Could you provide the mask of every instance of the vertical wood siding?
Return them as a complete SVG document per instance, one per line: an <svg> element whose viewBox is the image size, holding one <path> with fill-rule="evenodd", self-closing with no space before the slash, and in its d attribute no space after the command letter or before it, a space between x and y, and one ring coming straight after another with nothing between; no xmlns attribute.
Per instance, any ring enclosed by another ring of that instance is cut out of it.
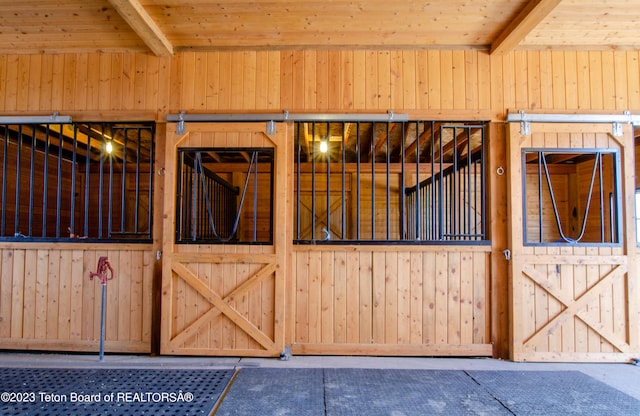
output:
<svg viewBox="0 0 640 416"><path fill-rule="evenodd" d="M161 121L165 113L183 110L196 112L266 110L322 111L453 110L469 112L490 111L498 118L508 109L543 110L611 110L640 109L639 51L522 51L492 57L483 51L381 51L367 50L335 51L286 51L190 52L179 53L173 58L160 58L145 54L124 53L45 55L0 55L0 111L7 113L29 112L146 111L156 113Z"/></svg>
<svg viewBox="0 0 640 416"><path fill-rule="evenodd" d="M500 121L508 109L574 111L640 111L640 68L638 51L520 51L492 57L485 51L439 50L341 50L285 50L281 51L262 51L182 52L171 58L160 58L140 53L89 53L46 55L0 55L0 114L59 113L87 118L101 119L154 117L162 123L166 114L180 112L310 111L315 112L385 112L389 110L464 118L489 117L494 121ZM298 342L318 342L318 335L306 334L302 329L303 322L316 322L326 327L320 338L337 343L367 342L375 336L375 342L417 342L426 338L423 322L407 320L402 296L391 302L385 285L385 312L394 311L382 327L371 327L368 316L382 313L370 304L349 301L352 297L373 291L377 275L367 281L351 280L343 276L359 275L354 266L390 275L406 265L406 260L388 259L384 256L337 250L335 254L297 253L294 271L289 278L297 285L323 293L343 286L347 301L334 311L331 322L314 315L323 307L323 303L296 312L295 332L288 334ZM56 297L72 260L52 248L33 251L16 249L3 252L3 264L11 264L11 273L3 272L0 312L2 316L0 327L6 332L6 321L17 322L27 319L26 334L35 333L35 320L29 314L39 315L46 309L49 316L57 317L47 321L52 340L58 340L53 331L71 332L70 323L49 304L38 311L23 310L12 299L37 290ZM503 356L508 342L508 317L506 309L507 277L505 263L500 252L505 247L506 221L496 216L505 209L495 203L488 216L492 218L492 298L486 300L491 310L491 338L498 354ZM316 273L322 269L323 255L347 259L344 270L302 279L299 272ZM54 265L40 278L36 278L38 253L42 250ZM406 285L425 284L425 272L415 281L398 281L388 290L406 294ZM490 139L492 163L497 155L504 155L504 140ZM447 336L429 334L430 338L451 340L448 334L456 328L457 316L451 327L442 323L434 327L441 331L447 326ZM26 279L21 292L6 281L13 275ZM491 175L488 185L498 191L506 185ZM30 259L23 262L5 259L13 251ZM24 341L23 348L49 348L45 341L35 344ZM414 317L419 304L409 302L410 316ZM61 293L60 301L71 304L71 294ZM335 325L330 338L326 325ZM351 256L365 256L354 263ZM397 334L389 331L395 322ZM94 254L80 250L83 257ZM495 129L493 138L502 137ZM413 251L408 262L413 265Z"/></svg>
<svg viewBox="0 0 640 416"><path fill-rule="evenodd" d="M0 345L7 349L65 350L74 351L98 351L100 335L101 301L101 285L97 279L90 280L88 275L96 270L99 256L107 255L115 273L115 279L107 283L107 309L105 329L105 350L120 352L149 352L151 335L151 306L153 253L149 250L142 250L131 247L118 251L115 246L110 250L73 249L67 248L57 249L42 245L38 248L13 249L9 248L0 249Z"/></svg>
<svg viewBox="0 0 640 416"><path fill-rule="evenodd" d="M432 247L404 248L315 248L295 247L293 259L293 291L295 295L292 314L296 317L292 344L294 353L424 355L491 355L488 303L489 295L489 248L477 247L452 248L439 250Z"/></svg>

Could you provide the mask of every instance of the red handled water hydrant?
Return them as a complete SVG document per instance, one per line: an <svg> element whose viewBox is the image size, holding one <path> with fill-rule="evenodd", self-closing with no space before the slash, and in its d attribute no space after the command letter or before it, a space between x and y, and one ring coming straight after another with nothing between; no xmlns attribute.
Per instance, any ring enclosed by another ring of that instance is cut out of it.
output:
<svg viewBox="0 0 640 416"><path fill-rule="evenodd" d="M103 361L104 357L105 322L106 312L106 290L108 281L114 279L115 275L106 255L99 258L99 259L96 273L90 271L90 281L95 277L99 278L102 288L101 318L100 339L100 361Z"/></svg>

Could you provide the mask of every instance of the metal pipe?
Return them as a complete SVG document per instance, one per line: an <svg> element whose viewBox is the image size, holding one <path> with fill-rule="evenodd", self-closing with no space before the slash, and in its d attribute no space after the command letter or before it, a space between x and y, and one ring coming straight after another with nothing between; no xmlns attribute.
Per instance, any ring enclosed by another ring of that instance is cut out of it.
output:
<svg viewBox="0 0 640 416"><path fill-rule="evenodd" d="M30 154L30 163L29 186L29 206L28 210L29 214L28 221L28 236L33 237L33 221L34 199L35 177L35 153L36 147L35 136L35 132L36 131L32 130L32 134Z"/></svg>
<svg viewBox="0 0 640 416"><path fill-rule="evenodd" d="M301 134L300 130L302 126L299 123L297 127L296 138L296 203L296 238L297 240L301 239L301 232L300 228L301 224L301 214L300 210L301 206L301 188L300 190L301 182L301 149L300 138Z"/></svg>
<svg viewBox="0 0 640 416"><path fill-rule="evenodd" d="M360 140L360 122L357 122L356 129L357 129L356 158L357 164L356 171L357 169L356 186L356 213L357 217L356 222L356 240L360 240L361 232L360 221L361 223L360 210L361 188L361 176L360 178L361 170L360 149L361 145Z"/></svg>
<svg viewBox="0 0 640 416"><path fill-rule="evenodd" d="M416 122L415 125L416 160L415 164L416 172L416 191L414 199L415 233L415 239L420 240L427 236L422 236L421 225L421 202L422 202L419 185L420 183L420 134L419 130L420 122ZM432 149L432 158L433 156L433 142L431 141L430 145ZM426 130L426 122L423 125Z"/></svg>
<svg viewBox="0 0 640 416"><path fill-rule="evenodd" d="M198 191L199 178L199 174L194 161L193 177L191 193L191 216L190 214L191 222L191 237L192 241L196 241L197 237L198 217L197 211L198 203L197 199ZM199 153L196 154L199 156Z"/></svg>
<svg viewBox="0 0 640 416"><path fill-rule="evenodd" d="M443 133L443 128L444 127L440 126L439 141L439 169L438 173L439 187L438 193L439 197L438 211L438 234L437 239L443 239L444 234L445 212L444 199L445 186L444 182L446 179L443 172L443 145L442 141ZM432 136L433 140L435 136L433 131Z"/></svg>
<svg viewBox="0 0 640 416"><path fill-rule="evenodd" d="M315 129L315 121L312 125L312 138L310 155L311 155L312 172L312 176L311 178L312 182L311 186L312 188L311 203L311 240L315 240L316 214L316 166L315 161L316 157L315 150L316 150L315 139L316 134Z"/></svg>
<svg viewBox="0 0 640 416"><path fill-rule="evenodd" d="M375 241L375 218L376 198L375 163L375 130L376 126L375 123L371 123L371 141L370 148L371 170L371 239Z"/></svg>
<svg viewBox="0 0 640 416"><path fill-rule="evenodd" d="M6 222L7 202L7 187L8 153L8 149L9 129L4 125L3 157L2 170L2 207L0 215L0 236L4 237L5 235Z"/></svg>
<svg viewBox="0 0 640 416"><path fill-rule="evenodd" d="M459 223L460 209L459 192L458 190L460 186L459 161L460 156L458 151L457 136L457 129L455 126L452 130L453 152L453 159L454 163L451 181L451 194L449 199L451 204L450 209L451 222L450 231L453 233L459 233L460 224ZM442 142L442 135L441 137L441 144Z"/></svg>
<svg viewBox="0 0 640 416"><path fill-rule="evenodd" d="M109 167L109 178L108 201L108 205L107 234L108 238L112 238L113 226L113 220L112 222L113 214L113 189L114 179L113 181L114 172L113 153L108 153ZM112 128L110 128L109 137L113 138L114 137Z"/></svg>
<svg viewBox="0 0 640 416"><path fill-rule="evenodd" d="M326 138L327 150L325 154L326 156L326 210L326 228L325 239L330 240L331 238L331 173L331 165L330 161L331 149L329 149L330 135L330 124L328 121L326 124L327 137Z"/></svg>
<svg viewBox="0 0 640 416"><path fill-rule="evenodd" d="M99 356L99 360L102 361L104 360L104 351L105 329L106 313L107 287L106 280L101 285L102 298L101 303L101 309L100 332L100 337Z"/></svg>
<svg viewBox="0 0 640 416"><path fill-rule="evenodd" d="M177 114L168 114L166 118L168 122L233 122L272 121L278 122L295 121L318 122L342 122L377 121L381 122L392 121L408 121L408 114L397 114L390 110L386 113L362 114L347 113L343 114L313 113L306 114L302 113L297 114L286 111L281 113L231 114L188 114L184 112Z"/></svg>
<svg viewBox="0 0 640 416"><path fill-rule="evenodd" d="M346 148L345 143L347 142L346 133L346 124L342 121L342 130L341 153L341 160L342 164L341 169L341 231L341 239L346 239L346 199L345 186L346 176L345 172L346 154Z"/></svg>
<svg viewBox="0 0 640 416"><path fill-rule="evenodd" d="M98 238L103 238L103 206L104 202L103 199L104 177L104 156L106 143L105 138L105 127L104 123L101 123L101 139L100 152L99 165L98 204Z"/></svg>
<svg viewBox="0 0 640 416"><path fill-rule="evenodd" d="M258 201L258 173L259 155L256 151L256 161L254 171L254 175L253 206L253 241L256 242L257 240L257 223Z"/></svg>
<svg viewBox="0 0 640 416"><path fill-rule="evenodd" d="M390 140L389 136L390 134L390 125L387 121L386 126L386 134L387 138L386 145L386 239L389 240L390 238L390 148L389 144Z"/></svg>
<svg viewBox="0 0 640 416"><path fill-rule="evenodd" d="M76 186L77 154L77 133L78 129L74 127L73 132L72 157L71 170L71 189L69 197L70 197L70 214L69 237L73 236L75 233L75 202Z"/></svg>
<svg viewBox="0 0 640 416"><path fill-rule="evenodd" d="M122 171L121 176L121 188L120 192L121 196L120 207L120 233L125 233L125 224L126 202L126 193L127 185L126 187L127 165L127 153L128 137L128 133L126 129L124 129L123 134L122 157L122 163L121 167ZM116 136L112 135L112 139Z"/></svg>
<svg viewBox="0 0 640 416"><path fill-rule="evenodd" d="M600 204L600 224L601 242L605 243L605 214L604 199L603 176L602 165L603 161L602 157L602 153L599 152L596 157L598 161L599 188Z"/></svg>
<svg viewBox="0 0 640 416"><path fill-rule="evenodd" d="M22 125L19 125L18 130L18 142L17 146L16 167L16 178L15 197L14 228L14 235L20 235L20 230L19 228L20 224L20 200L21 178L21 156L23 140L22 135Z"/></svg>
<svg viewBox="0 0 640 416"><path fill-rule="evenodd" d="M538 223L539 235L539 243L543 242L543 233L544 229L543 224L543 198L542 191L543 193L542 178L542 158L545 158L544 153L540 151L538 154L538 197L539 219ZM523 199L523 208L526 203L526 199ZM526 177L526 164L524 165L525 173L524 177ZM526 198L526 195L527 194L523 194L523 198Z"/></svg>
<svg viewBox="0 0 640 416"><path fill-rule="evenodd" d="M640 125L640 116L636 115L632 115L627 112L623 114L534 114L526 113L523 111L507 114L506 122L531 122L554 123L612 123L616 122L621 123L627 123L635 125Z"/></svg>
<svg viewBox="0 0 640 416"><path fill-rule="evenodd" d="M406 184L405 169L405 125L404 122L401 126L401 135L402 139L401 144L401 150L400 160L401 166L400 183L400 187L401 191L399 196L400 200L400 234L399 239L403 240L407 240L407 225L405 224L406 214L406 199L405 188Z"/></svg>
<svg viewBox="0 0 640 416"><path fill-rule="evenodd" d="M113 269L110 264L107 257L101 256L98 261L97 271L95 273L91 272L89 277L91 281L95 277L99 279L102 287L101 317L100 330L99 358L101 362L104 360L105 327L106 319L106 303L107 299L106 295L107 285L107 281L114 279L115 275Z"/></svg>
<svg viewBox="0 0 640 416"><path fill-rule="evenodd" d="M617 236L615 230L616 229L615 224L615 220L614 213L615 205L613 193L609 192L609 208L610 216L609 220L610 236L611 243L616 243L617 241Z"/></svg>
<svg viewBox="0 0 640 416"><path fill-rule="evenodd" d="M84 219L83 226L83 235L88 237L89 233L89 208L90 182L91 174L90 176L91 153L91 135L87 136L86 152L85 175L84 198L84 204L83 215ZM89 125L89 130L91 130L91 125Z"/></svg>
<svg viewBox="0 0 640 416"><path fill-rule="evenodd" d="M464 211L466 211L465 219L466 221L464 228L464 232L467 234L471 234L472 224L472 220L471 216L472 210L471 200L472 190L471 174L472 170L472 159L471 136L471 130L465 127L467 139L467 155L466 178L466 190L463 194L466 199L466 204L464 204Z"/></svg>
<svg viewBox="0 0 640 416"><path fill-rule="evenodd" d="M49 159L50 137L50 129L48 125L45 134L45 144L43 166L43 185L42 190L43 200L42 204L43 208L42 217L42 237L48 237L47 232L47 223L48 201L48 185L49 173L48 175L49 167ZM1 234L4 236L4 233Z"/></svg>
<svg viewBox="0 0 640 416"><path fill-rule="evenodd" d="M51 123L62 124L68 124L72 123L72 116L61 116L56 113L51 114L53 115L47 116L0 116L0 124L47 124Z"/></svg>
<svg viewBox="0 0 640 416"><path fill-rule="evenodd" d="M139 213L140 185L140 167L141 159L140 155L141 151L141 131L139 127L137 130L136 151L135 164L136 164L135 177L135 196L134 227L133 232L137 233L139 229ZM127 131L125 128L125 135Z"/></svg>

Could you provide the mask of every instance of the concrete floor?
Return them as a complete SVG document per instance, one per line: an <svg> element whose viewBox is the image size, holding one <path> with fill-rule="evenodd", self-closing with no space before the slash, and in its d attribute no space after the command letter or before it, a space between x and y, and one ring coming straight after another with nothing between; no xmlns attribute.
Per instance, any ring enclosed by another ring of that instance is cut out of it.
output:
<svg viewBox="0 0 640 416"><path fill-rule="evenodd" d="M486 358L433 358L314 356L292 356L288 361L282 361L276 358L190 357L127 355L115 355L107 354L101 363L97 355L0 352L0 367L25 368L117 368L193 369L272 368L359 368L382 369L458 370L523 371L579 371L628 395L640 400L640 366L621 363L517 363Z"/></svg>

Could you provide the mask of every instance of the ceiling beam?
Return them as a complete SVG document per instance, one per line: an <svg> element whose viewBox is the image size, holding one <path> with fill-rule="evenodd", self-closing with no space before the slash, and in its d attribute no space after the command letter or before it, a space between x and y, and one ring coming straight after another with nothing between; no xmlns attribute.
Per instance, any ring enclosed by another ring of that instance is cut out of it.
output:
<svg viewBox="0 0 640 416"><path fill-rule="evenodd" d="M515 48L562 0L531 0L518 15L500 34L491 45L490 53L493 54L508 52Z"/></svg>
<svg viewBox="0 0 640 416"><path fill-rule="evenodd" d="M108 0L111 4L121 16L156 56L172 56L174 53L173 46L155 22L149 15L138 0Z"/></svg>

